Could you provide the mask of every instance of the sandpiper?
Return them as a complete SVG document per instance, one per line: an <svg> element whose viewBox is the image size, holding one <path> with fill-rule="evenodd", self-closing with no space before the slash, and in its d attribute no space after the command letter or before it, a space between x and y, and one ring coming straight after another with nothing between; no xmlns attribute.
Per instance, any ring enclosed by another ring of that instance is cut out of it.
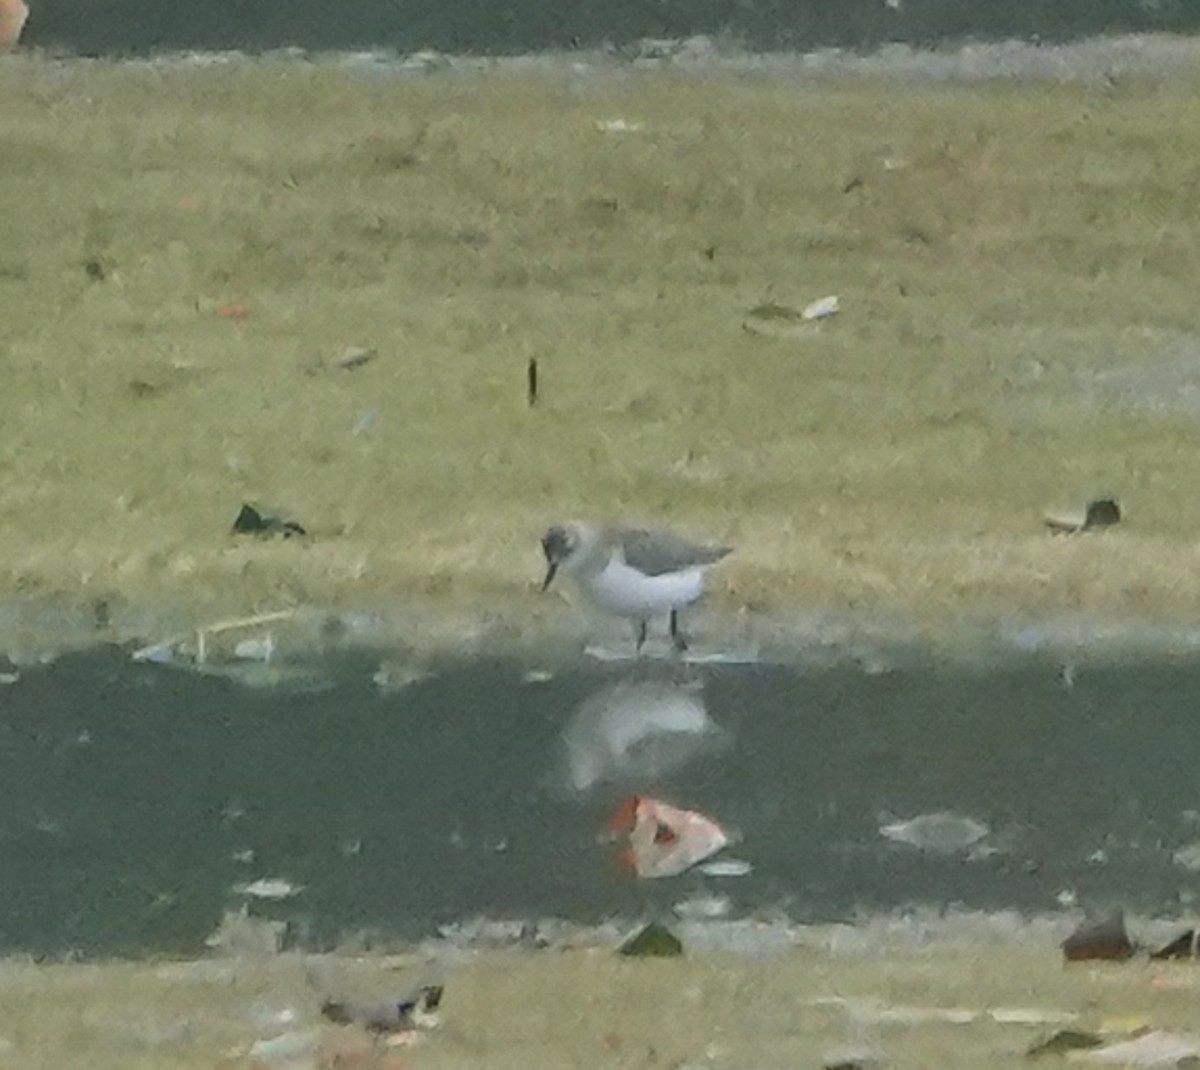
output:
<svg viewBox="0 0 1200 1070"><path fill-rule="evenodd" d="M634 621L638 653L646 640L649 617L668 612L670 634L677 651L687 650L686 640L679 628L678 610L697 601L703 592L704 570L733 551L732 547L699 545L668 532L621 526L606 526L576 522L549 527L542 539L542 547L549 567L541 589L545 592L560 569L577 582L587 598L598 610Z"/></svg>

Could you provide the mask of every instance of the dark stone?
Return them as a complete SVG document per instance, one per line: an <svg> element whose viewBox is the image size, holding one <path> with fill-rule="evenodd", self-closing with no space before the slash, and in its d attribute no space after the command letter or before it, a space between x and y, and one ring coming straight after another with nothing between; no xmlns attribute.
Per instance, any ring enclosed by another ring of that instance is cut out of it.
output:
<svg viewBox="0 0 1200 1070"><path fill-rule="evenodd" d="M255 507L244 503L231 529L236 534L255 534L263 537L278 534L286 538L295 535L306 535L306 530L299 523L270 516L263 516Z"/></svg>
<svg viewBox="0 0 1200 1070"><path fill-rule="evenodd" d="M635 957L675 957L683 954L683 943L665 926L657 922L651 922L618 948L621 955Z"/></svg>
<svg viewBox="0 0 1200 1070"><path fill-rule="evenodd" d="M343 1001L331 999L324 999L320 1006L320 1011L323 1017L332 1022L342 1025L348 1025L353 1023L354 1019L350 1009Z"/></svg>
<svg viewBox="0 0 1200 1070"><path fill-rule="evenodd" d="M1194 929L1188 929L1166 945L1149 955L1152 960L1188 959L1196 956L1196 935Z"/></svg>
<svg viewBox="0 0 1200 1070"><path fill-rule="evenodd" d="M1061 947L1066 961L1104 960L1121 961L1129 959L1134 953L1135 949L1128 936L1125 926L1123 912L1117 911L1108 917L1097 921L1086 921L1061 943Z"/></svg>
<svg viewBox="0 0 1200 1070"><path fill-rule="evenodd" d="M1084 530L1109 526L1119 523L1122 518L1120 507L1116 500L1111 498L1100 498L1088 502L1085 513Z"/></svg>

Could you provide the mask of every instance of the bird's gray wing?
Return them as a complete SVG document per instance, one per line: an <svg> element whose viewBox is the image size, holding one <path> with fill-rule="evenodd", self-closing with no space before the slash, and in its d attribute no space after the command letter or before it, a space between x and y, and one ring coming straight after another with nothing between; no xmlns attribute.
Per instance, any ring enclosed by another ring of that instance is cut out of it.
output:
<svg viewBox="0 0 1200 1070"><path fill-rule="evenodd" d="M679 571L700 565L712 564L732 552L732 547L722 546L701 546L669 532L647 529L622 527L617 529L617 538L626 563L645 574L653 576Z"/></svg>

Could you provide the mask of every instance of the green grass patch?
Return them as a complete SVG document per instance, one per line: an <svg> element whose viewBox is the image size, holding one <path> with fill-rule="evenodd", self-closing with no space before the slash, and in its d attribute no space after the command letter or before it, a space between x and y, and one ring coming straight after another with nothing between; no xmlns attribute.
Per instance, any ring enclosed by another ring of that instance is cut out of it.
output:
<svg viewBox="0 0 1200 1070"><path fill-rule="evenodd" d="M715 586L726 607L878 607L936 615L976 607L1182 613L1195 604L1200 498L1191 493L1200 421L1093 404L1084 388L1097 369L1152 361L1170 347L1195 343L1200 240L1200 126L1192 84L925 86L863 81L810 84L654 74L572 88L563 80L502 75L383 80L305 64L173 69L11 58L0 65L0 590L181 598L234 610L376 599L482 606L527 594L539 575L537 536L548 523L578 515L657 522L738 546ZM1119 495L1130 519L1117 530L1073 542L1043 535L1040 512L1103 491ZM307 544L239 542L227 533L243 499L280 507L311 530ZM794 308L837 293L842 312L766 336L745 329L748 310L767 301ZM542 399L526 407L525 367L538 359ZM372 349L377 359L348 371L338 363L351 346ZM606 132L597 123L617 117L641 129Z"/></svg>

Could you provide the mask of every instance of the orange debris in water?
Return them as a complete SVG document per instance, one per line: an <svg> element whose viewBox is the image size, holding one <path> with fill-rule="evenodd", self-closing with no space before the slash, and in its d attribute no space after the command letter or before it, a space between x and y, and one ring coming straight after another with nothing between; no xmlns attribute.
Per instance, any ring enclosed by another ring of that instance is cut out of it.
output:
<svg viewBox="0 0 1200 1070"><path fill-rule="evenodd" d="M0 52L16 47L30 10L22 0L0 0Z"/></svg>
<svg viewBox="0 0 1200 1070"><path fill-rule="evenodd" d="M246 319L249 315L249 311L244 305L237 304L218 307L216 312L219 317L227 319Z"/></svg>
<svg viewBox="0 0 1200 1070"><path fill-rule="evenodd" d="M657 799L636 795L625 801L609 823L613 831L629 831L629 846L621 855L621 859L632 867L638 877L651 878L675 876L704 861L727 846L729 838L717 823L697 811L682 810Z"/></svg>

